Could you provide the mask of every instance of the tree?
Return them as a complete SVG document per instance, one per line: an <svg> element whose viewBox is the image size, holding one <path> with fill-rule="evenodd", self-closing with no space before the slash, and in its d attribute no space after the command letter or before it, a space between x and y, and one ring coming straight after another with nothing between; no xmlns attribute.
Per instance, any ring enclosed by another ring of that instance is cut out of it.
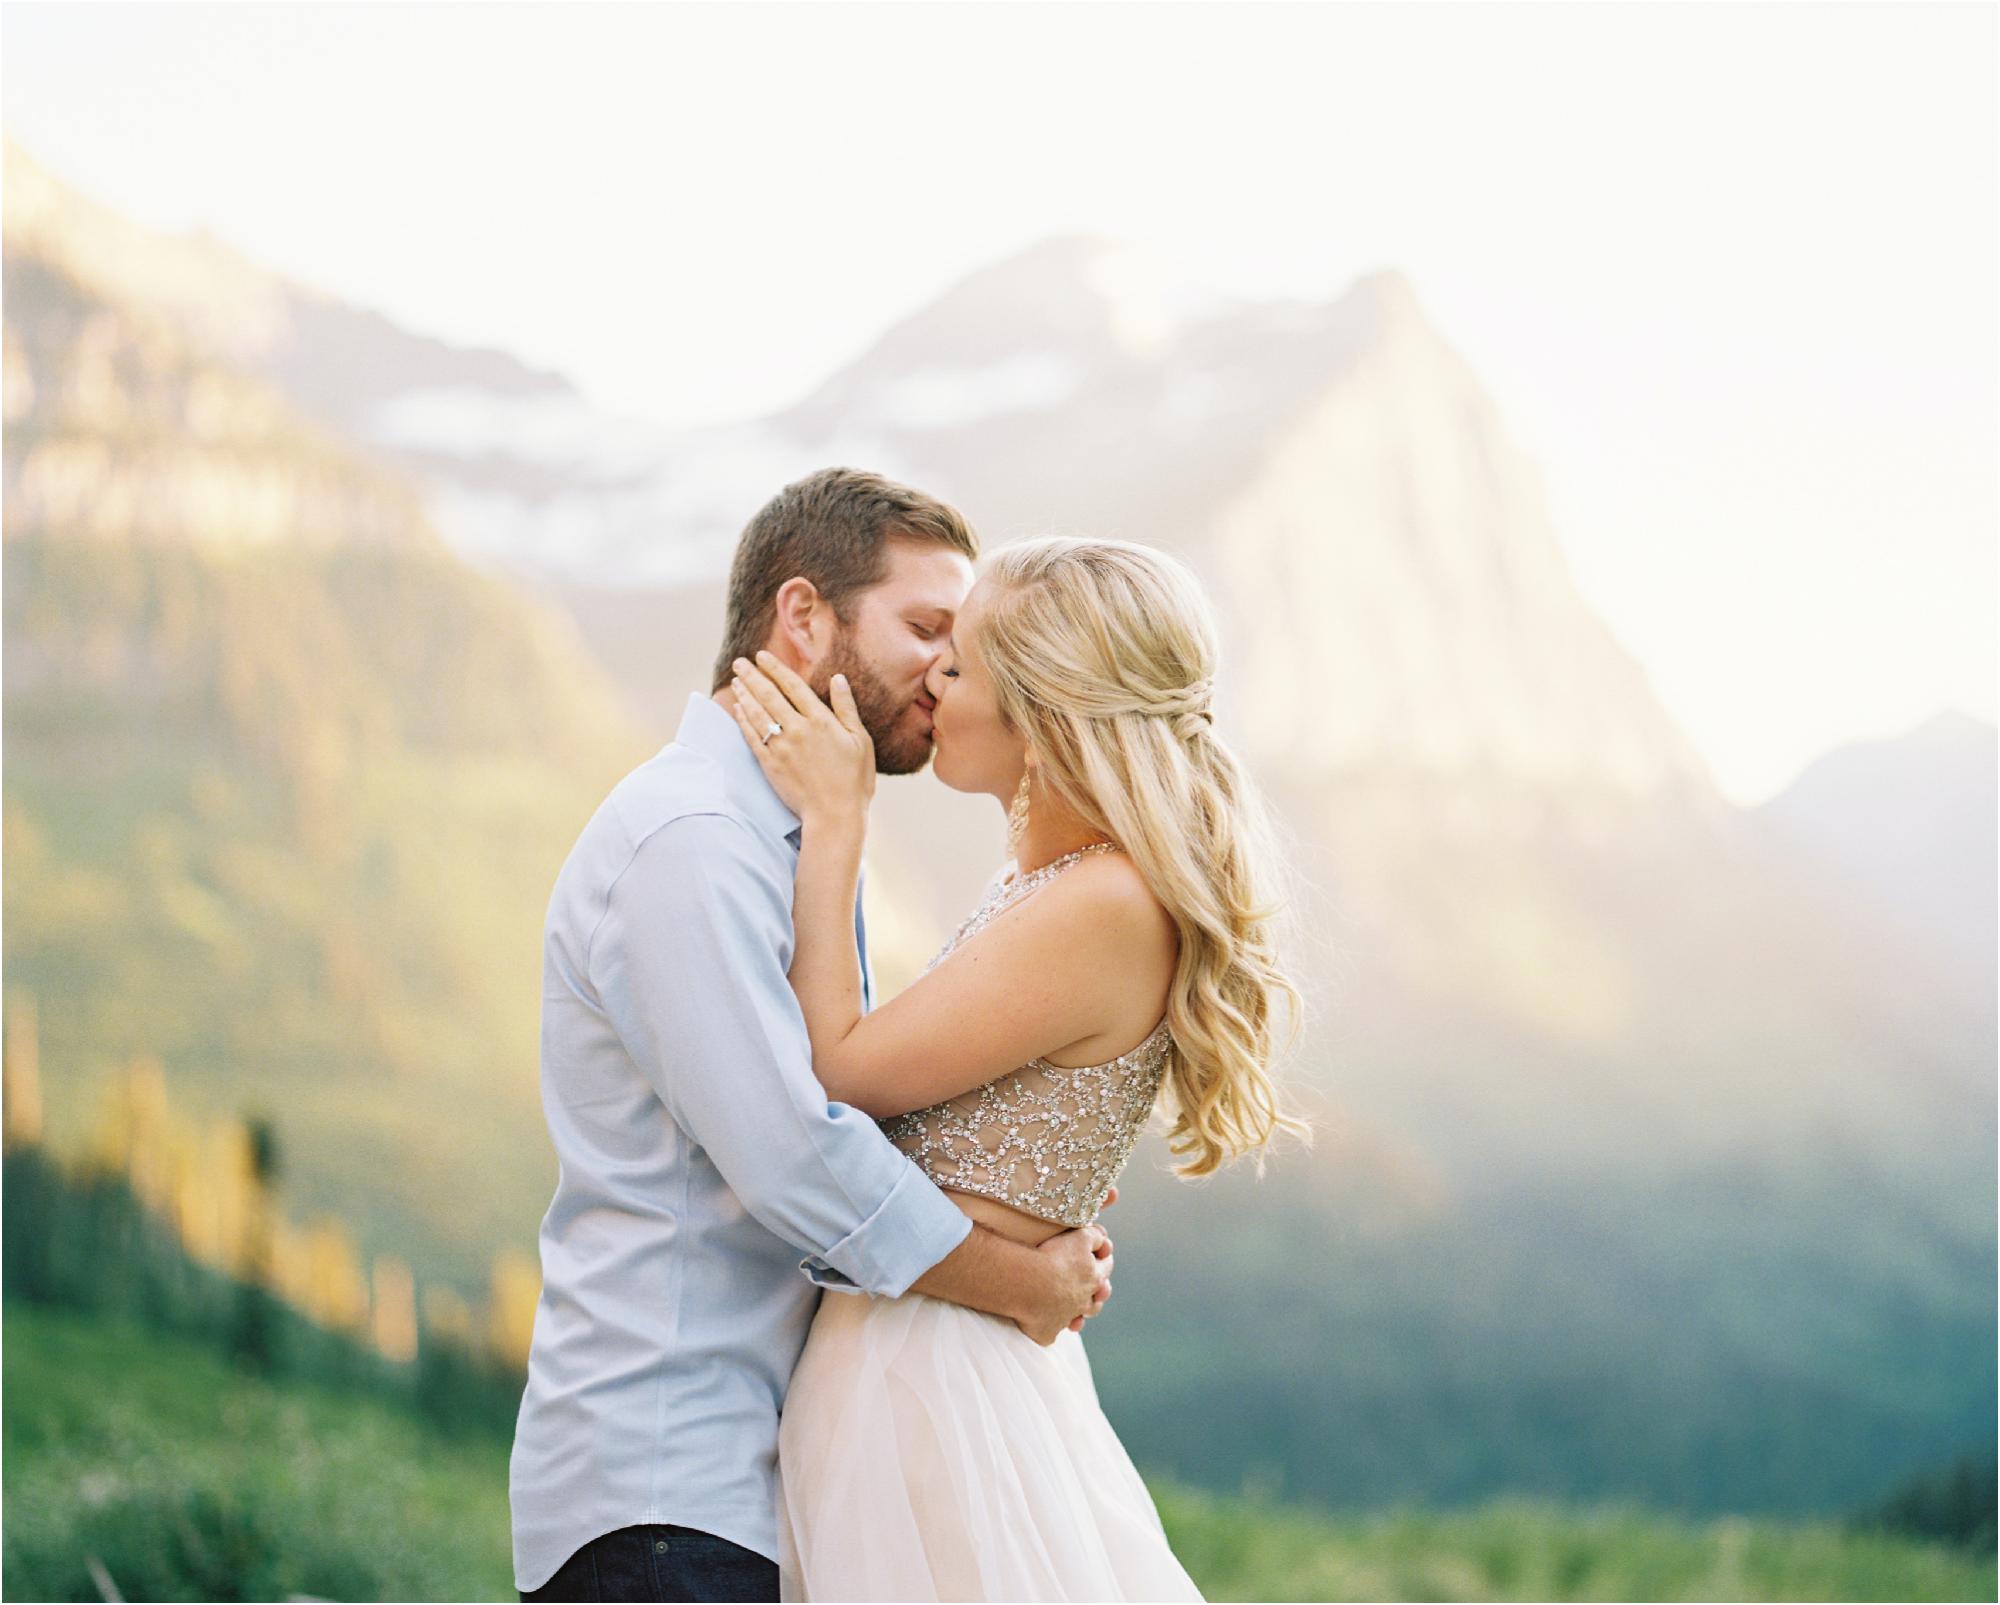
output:
<svg viewBox="0 0 2000 1605"><path fill-rule="evenodd" d="M245 1120L252 1183L243 1242L243 1258L238 1270L240 1284L230 1346L233 1357L252 1369L269 1374L277 1368L276 1319L270 1282L272 1267L273 1193L281 1163L274 1126L259 1114Z"/></svg>

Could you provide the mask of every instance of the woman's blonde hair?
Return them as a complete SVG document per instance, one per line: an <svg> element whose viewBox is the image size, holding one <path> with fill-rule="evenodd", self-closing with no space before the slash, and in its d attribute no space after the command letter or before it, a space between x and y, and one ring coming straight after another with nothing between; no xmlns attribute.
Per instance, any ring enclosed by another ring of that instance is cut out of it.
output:
<svg viewBox="0 0 2000 1605"><path fill-rule="evenodd" d="M1266 1145L1281 1129L1310 1140L1310 1125L1282 1107L1267 1067L1274 1054L1274 1015L1281 1000L1295 1029L1301 996L1279 963L1274 938L1277 853L1260 797L1212 723L1215 628L1198 583L1184 564L1155 550L1122 541L1051 538L1005 547L986 566L990 595L976 644L1005 721L1033 746L1043 782L1089 826L1122 846L1179 930L1179 955L1168 1004L1171 1153L1189 1157L1176 1173L1194 1178Z"/></svg>

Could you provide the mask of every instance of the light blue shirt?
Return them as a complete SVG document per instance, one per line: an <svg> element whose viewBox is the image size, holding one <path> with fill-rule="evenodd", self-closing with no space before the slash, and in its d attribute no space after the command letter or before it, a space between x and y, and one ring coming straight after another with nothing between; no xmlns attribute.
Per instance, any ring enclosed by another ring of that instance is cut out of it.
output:
<svg viewBox="0 0 2000 1605"><path fill-rule="evenodd" d="M897 1296L969 1234L972 1222L860 1110L828 1100L812 1072L808 1032L788 979L800 821L769 785L733 718L707 696L693 695L675 740L624 778L588 822L558 876L545 920L540 1094L561 1172L538 1237L543 1281L509 1471L516 1588L537 1589L589 1539L628 1524L672 1523L703 1529L777 1559L775 1488L778 1413L823 1287ZM873 999L858 901L865 1004Z"/></svg>

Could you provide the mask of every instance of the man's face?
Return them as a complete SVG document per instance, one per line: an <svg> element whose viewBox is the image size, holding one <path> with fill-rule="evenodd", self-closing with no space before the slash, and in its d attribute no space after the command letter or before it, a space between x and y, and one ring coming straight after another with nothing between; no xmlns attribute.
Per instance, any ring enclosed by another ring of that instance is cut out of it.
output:
<svg viewBox="0 0 2000 1605"><path fill-rule="evenodd" d="M828 654L809 672L808 683L826 701L834 673L846 674L861 718L873 739L878 773L896 775L919 771L931 758L934 700L924 681L947 647L956 612L973 582L973 566L963 554L935 543L893 539L888 543L885 579L851 600L849 625L840 629Z"/></svg>

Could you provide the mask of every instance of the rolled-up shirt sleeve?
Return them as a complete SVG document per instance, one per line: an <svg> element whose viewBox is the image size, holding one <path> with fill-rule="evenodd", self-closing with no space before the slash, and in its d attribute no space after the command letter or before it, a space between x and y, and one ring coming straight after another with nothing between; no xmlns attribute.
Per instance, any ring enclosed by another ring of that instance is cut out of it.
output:
<svg viewBox="0 0 2000 1605"><path fill-rule="evenodd" d="M957 1246L972 1224L860 1110L829 1100L811 1070L809 1034L787 976L793 945L790 877L750 826L722 813L675 818L649 833L614 883L588 951L589 979L627 1051L678 1125L705 1151L749 1212L770 1231L807 1252L800 1268L823 1287L896 1296Z"/></svg>

